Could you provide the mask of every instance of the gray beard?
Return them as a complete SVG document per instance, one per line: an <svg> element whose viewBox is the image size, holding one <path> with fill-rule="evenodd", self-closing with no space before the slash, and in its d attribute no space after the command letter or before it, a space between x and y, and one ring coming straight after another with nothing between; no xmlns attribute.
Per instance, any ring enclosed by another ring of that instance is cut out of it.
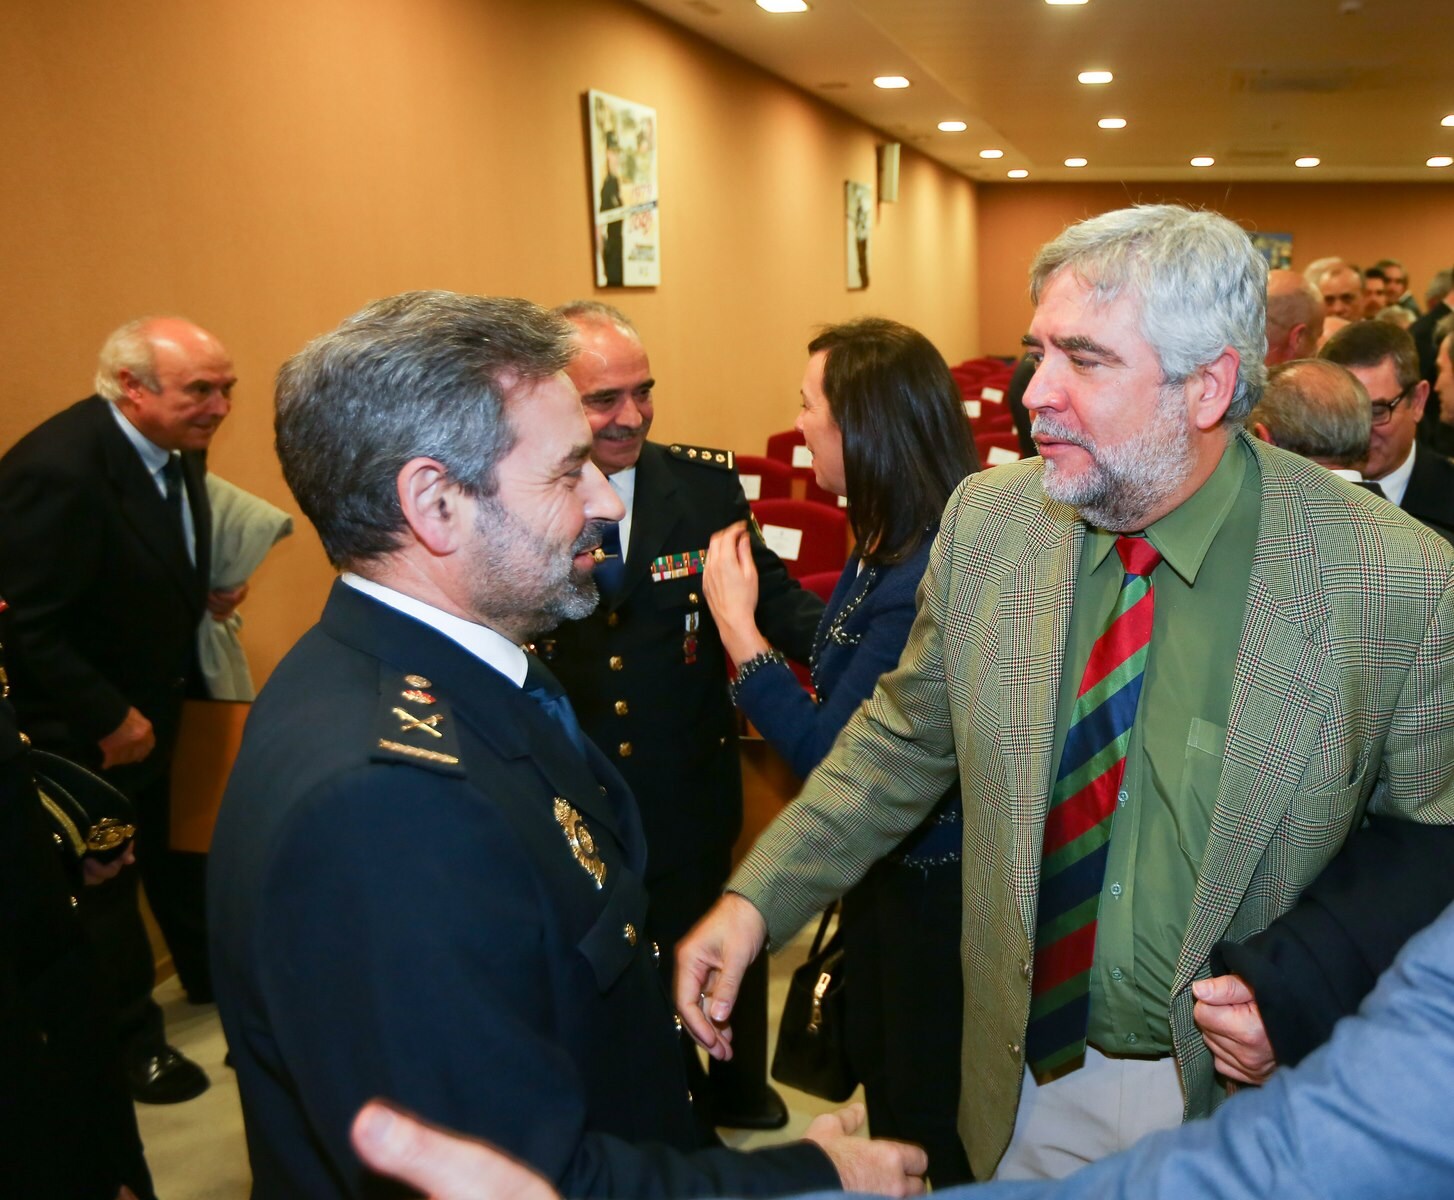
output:
<svg viewBox="0 0 1454 1200"><path fill-rule="evenodd" d="M1035 419L1034 432L1081 446L1092 458L1092 467L1073 478L1063 476L1058 465L1046 460L1042 487L1049 498L1073 507L1090 524L1116 533L1143 529L1150 514L1161 508L1186 480L1192 468L1191 432L1180 403L1180 388L1163 387L1151 423L1130 438L1112 447L1098 447L1083 435L1072 434L1043 413Z"/></svg>

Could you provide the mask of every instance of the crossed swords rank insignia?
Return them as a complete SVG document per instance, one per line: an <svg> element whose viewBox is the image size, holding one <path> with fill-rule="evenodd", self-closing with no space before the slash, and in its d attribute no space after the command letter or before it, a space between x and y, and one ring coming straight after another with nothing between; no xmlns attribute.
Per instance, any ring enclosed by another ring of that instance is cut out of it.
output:
<svg viewBox="0 0 1454 1200"><path fill-rule="evenodd" d="M379 713L376 728L377 743L373 758L388 761L403 761L444 770L448 774L462 775L458 742L454 732L453 715L431 690L433 685L427 677L412 673L401 676L385 676L381 678Z"/></svg>

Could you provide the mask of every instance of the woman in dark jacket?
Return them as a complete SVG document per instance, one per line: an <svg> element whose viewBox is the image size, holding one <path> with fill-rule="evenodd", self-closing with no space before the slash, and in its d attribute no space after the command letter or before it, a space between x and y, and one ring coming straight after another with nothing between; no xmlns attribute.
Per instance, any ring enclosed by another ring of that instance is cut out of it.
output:
<svg viewBox="0 0 1454 1200"><path fill-rule="evenodd" d="M949 493L980 465L958 391L941 355L923 335L889 320L866 319L829 327L810 342L797 427L813 453L816 482L827 491L846 497L856 545L820 620L811 665L816 700L803 691L785 662L764 640L753 619L758 587L746 529L740 524L718 533L711 542L704 589L722 640L739 671L733 697L746 715L803 778L827 754L843 725L902 654L915 613L915 594ZM961 810L957 786L946 794L928 819L845 896L842 920L852 986L847 1033L850 1059L866 1090L871 1134L921 1144L929 1153L929 1175L937 1188L971 1178L957 1130L962 992L959 949Z"/></svg>

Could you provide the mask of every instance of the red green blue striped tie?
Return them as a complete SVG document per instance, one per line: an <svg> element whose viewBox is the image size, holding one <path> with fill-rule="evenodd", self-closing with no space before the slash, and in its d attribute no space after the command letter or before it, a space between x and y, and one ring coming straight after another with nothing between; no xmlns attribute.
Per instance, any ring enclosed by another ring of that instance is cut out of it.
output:
<svg viewBox="0 0 1454 1200"><path fill-rule="evenodd" d="M1090 974L1093 958L1098 907L1103 885L1112 821L1125 767L1125 757L1137 711L1152 630L1154 596L1149 576L1162 557L1144 537L1120 536L1115 547L1126 571L1109 623L1092 648L1072 713L1044 828L1030 1017L1026 1040L1028 1062L1037 1076L1055 1075L1076 1064L1084 1054L1088 1020Z"/></svg>

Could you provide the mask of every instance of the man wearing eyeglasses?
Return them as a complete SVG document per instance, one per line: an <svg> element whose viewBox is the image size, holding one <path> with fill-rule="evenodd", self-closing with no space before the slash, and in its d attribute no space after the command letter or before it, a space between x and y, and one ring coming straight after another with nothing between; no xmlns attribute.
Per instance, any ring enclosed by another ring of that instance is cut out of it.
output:
<svg viewBox="0 0 1454 1200"><path fill-rule="evenodd" d="M1342 328L1324 344L1319 357L1343 365L1366 387L1372 403L1372 425L1368 460L1363 470L1364 478L1378 482L1386 498L1423 523L1447 535L1454 529L1454 463L1427 446L1416 446L1416 434L1430 387L1420 376L1418 354L1409 332L1382 322L1363 321Z"/></svg>

